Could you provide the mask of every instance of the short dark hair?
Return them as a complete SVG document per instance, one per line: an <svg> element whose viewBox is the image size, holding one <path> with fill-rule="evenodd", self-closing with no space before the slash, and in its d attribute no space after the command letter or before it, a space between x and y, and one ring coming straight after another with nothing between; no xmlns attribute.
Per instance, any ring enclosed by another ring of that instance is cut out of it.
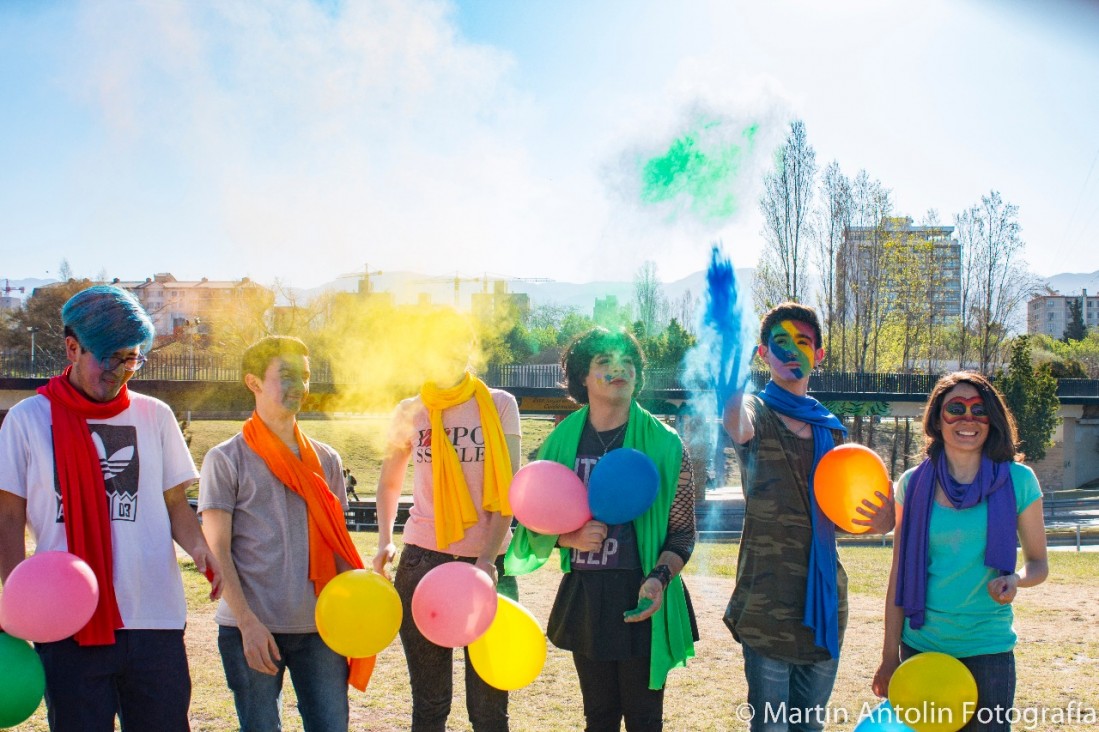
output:
<svg viewBox="0 0 1099 732"><path fill-rule="evenodd" d="M821 326L816 311L809 307L795 302L784 302L774 307L765 314L762 320L760 330L760 343L766 345L771 331L774 325L785 320L791 320L806 323L812 327L815 339L814 348L819 349L823 344Z"/></svg>
<svg viewBox="0 0 1099 732"><path fill-rule="evenodd" d="M633 335L625 331L610 331L602 327L596 327L576 337L567 347L562 357L561 364L564 376L563 386L572 400L579 404L588 404L588 391L584 382L589 373L592 360L598 355L604 353L620 352L631 357L634 361L637 374L634 396L640 393L644 383L643 370L645 363L641 346Z"/></svg>
<svg viewBox="0 0 1099 732"><path fill-rule="evenodd" d="M958 371L946 375L939 379L931 391L923 417L923 425L925 436L924 455L935 459L944 449L944 441L939 423L943 403L948 392L960 384L969 384L977 390L983 402L989 418L989 434L981 451L992 460L998 462L1012 461L1023 457L1017 450L1019 438L1015 419L998 389L982 374L971 371Z"/></svg>
<svg viewBox="0 0 1099 732"><path fill-rule="evenodd" d="M309 357L309 351L305 343L296 337L279 335L271 335L262 338L247 348L243 354L241 363L242 379L247 375L251 374L262 380L272 361L287 355Z"/></svg>

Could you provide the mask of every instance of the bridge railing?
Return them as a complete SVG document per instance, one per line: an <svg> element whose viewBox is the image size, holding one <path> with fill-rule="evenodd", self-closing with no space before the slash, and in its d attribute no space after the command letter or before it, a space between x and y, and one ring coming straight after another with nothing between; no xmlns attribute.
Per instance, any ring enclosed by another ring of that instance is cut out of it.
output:
<svg viewBox="0 0 1099 732"><path fill-rule="evenodd" d="M202 353L164 353L153 350L146 365L134 378L144 380L221 382L240 380L239 357ZM927 395L940 376L931 374L889 373L865 373L817 371L810 378L810 391L836 394L851 393ZM558 388L564 376L559 364L492 366L483 376L490 386L508 388ZM61 372L67 364L63 354L37 354L33 360L27 352L0 351L0 378L45 378ZM647 369L645 373L646 388L659 391L685 389L682 369ZM1059 379L1058 397L1099 397L1099 379ZM334 384L331 365L320 358L312 361L312 382L319 384ZM767 371L755 371L750 376L757 389L765 385L768 378Z"/></svg>

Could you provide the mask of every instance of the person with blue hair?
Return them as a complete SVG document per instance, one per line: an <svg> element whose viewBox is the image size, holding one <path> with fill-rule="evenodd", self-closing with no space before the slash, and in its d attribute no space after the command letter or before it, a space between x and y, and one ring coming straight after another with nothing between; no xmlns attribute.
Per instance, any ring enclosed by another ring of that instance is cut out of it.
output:
<svg viewBox="0 0 1099 732"><path fill-rule="evenodd" d="M32 396L13 407L0 427L0 581L26 556L25 530L29 525L38 551L67 551L84 560L95 574L99 590L98 604L89 622L69 639L35 644L45 672L48 723L54 732L113 729L116 715L125 730L187 731L191 685L184 642L186 604L173 539L211 580L211 599L220 595L221 571L184 492L199 477L172 410L161 401L129 391L127 383L144 364L156 332L147 314L131 294L115 286L94 286L72 296L61 309L68 366Z"/></svg>

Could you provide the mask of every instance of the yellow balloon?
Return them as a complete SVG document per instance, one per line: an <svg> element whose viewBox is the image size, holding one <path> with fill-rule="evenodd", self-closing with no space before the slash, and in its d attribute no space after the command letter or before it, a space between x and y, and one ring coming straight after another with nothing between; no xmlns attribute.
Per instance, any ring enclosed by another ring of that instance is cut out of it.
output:
<svg viewBox="0 0 1099 732"><path fill-rule="evenodd" d="M955 732L966 725L976 710L977 686L973 676L961 661L943 653L927 652L913 656L900 665L894 673L889 684L888 697L897 715L897 719L918 732Z"/></svg>
<svg viewBox="0 0 1099 732"><path fill-rule="evenodd" d="M401 600L391 582L380 575L366 569L357 569L340 573L328 583L317 598L315 617L319 634L327 645L338 654L352 658L373 656L390 644L398 633L403 615Z"/></svg>
<svg viewBox="0 0 1099 732"><path fill-rule="evenodd" d="M498 595L498 606L494 620L486 632L466 648L471 664L482 679L491 686L506 691L518 689L531 683L540 673L545 663L547 651L546 638L538 622L530 612L517 603L506 597Z"/></svg>

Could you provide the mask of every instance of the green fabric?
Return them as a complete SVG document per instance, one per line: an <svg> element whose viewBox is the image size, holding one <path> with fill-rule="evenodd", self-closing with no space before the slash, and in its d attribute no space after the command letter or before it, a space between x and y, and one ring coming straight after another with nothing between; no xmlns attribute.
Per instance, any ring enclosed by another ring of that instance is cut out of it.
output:
<svg viewBox="0 0 1099 732"><path fill-rule="evenodd" d="M677 487L683 454L682 442L677 434L638 405L635 400L631 408L623 446L639 450L654 460L660 476L660 485L656 499L648 511L633 521L643 571L646 575L655 566L666 537L670 511ZM665 590L662 607L652 616L652 634L649 689L662 689L670 669L685 666L687 659L694 656L693 641L682 580L677 575ZM548 560L557 540L556 535L540 535L520 525L515 533L505 558L505 572L510 575L526 574L540 567ZM539 459L553 460L575 470L576 453L588 413L586 406L565 419L547 438L539 453ZM569 551L563 548L559 551L562 571L570 571Z"/></svg>
<svg viewBox="0 0 1099 732"><path fill-rule="evenodd" d="M987 535L987 501L972 507L960 510L933 503L930 528L925 624L915 631L906 617L901 640L914 649L924 652L942 652L957 658L1008 652L1014 648L1017 638L1013 626L1013 604L1000 605L987 593L987 584L1000 573L984 565ZM1030 467L1013 462L1010 467L1018 515L1043 495L1038 481ZM913 468L902 475L895 492L897 503L903 507Z"/></svg>

